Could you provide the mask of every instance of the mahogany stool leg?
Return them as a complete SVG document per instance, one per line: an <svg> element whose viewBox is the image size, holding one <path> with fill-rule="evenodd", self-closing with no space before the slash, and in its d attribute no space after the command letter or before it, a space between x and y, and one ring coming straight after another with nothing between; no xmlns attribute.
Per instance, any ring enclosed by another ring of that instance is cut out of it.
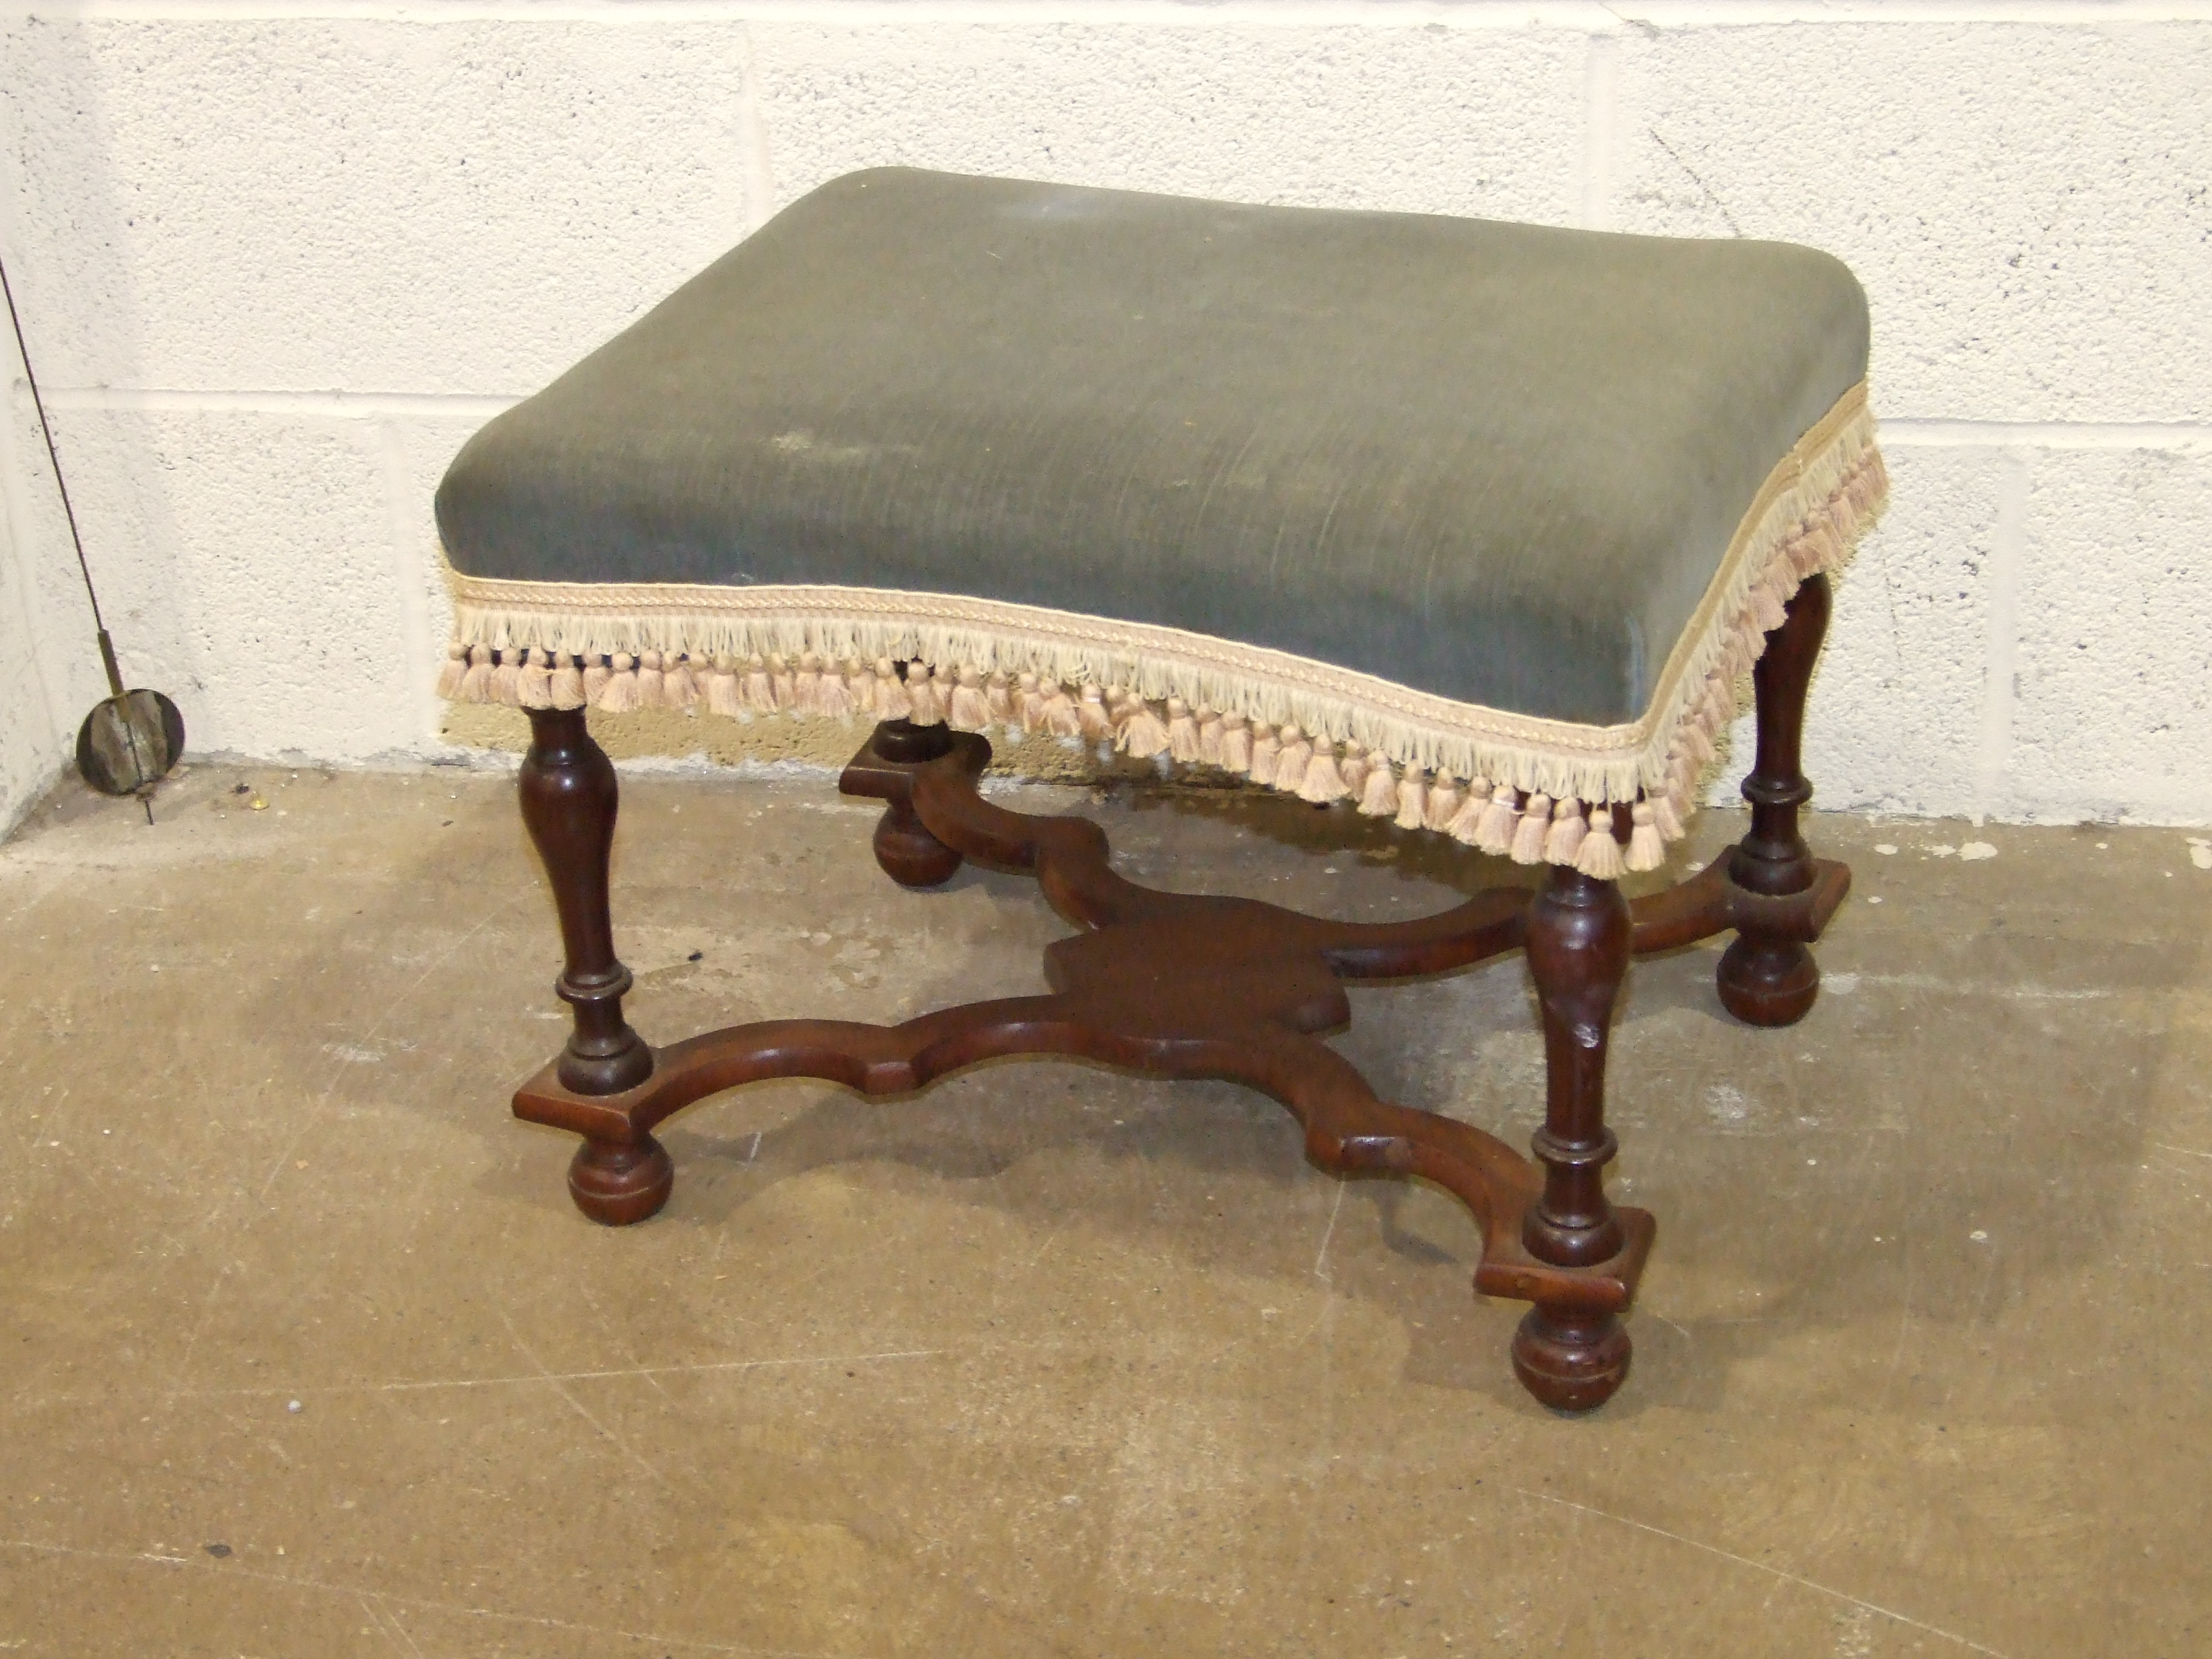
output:
<svg viewBox="0 0 2212 1659"><path fill-rule="evenodd" d="M556 1068L561 1085L578 1095L618 1094L645 1081L653 1071L653 1055L623 1017L622 998L632 985L632 975L615 955L611 934L609 860L619 799L614 766L587 732L584 710L532 709L532 742L519 773L521 813L552 886L563 938L566 963L555 991L573 1009L574 1028ZM625 1140L584 1139L571 1168L568 1184L574 1200L587 1217L614 1225L644 1219L665 1202L672 1180L672 1164L656 1140L644 1133Z"/></svg>
<svg viewBox="0 0 2212 1659"><path fill-rule="evenodd" d="M1799 830L1798 810L1814 793L1800 764L1803 716L1809 682L1831 614L1831 588L1825 574L1807 578L1787 607L1784 622L1768 635L1765 651L1754 668L1758 732L1755 764L1741 787L1752 809L1751 830L1730 854L1727 875L1735 884L1753 893L1777 896L1804 891L1814 880L1814 860ZM1717 990L1725 1006L1740 1019L1759 1026L1784 1026L1801 1019L1817 997L1820 972L1809 949L1801 940L1764 934L1754 927L1745 927L1725 951L1717 971Z"/></svg>
<svg viewBox="0 0 2212 1659"><path fill-rule="evenodd" d="M1546 1045L1547 1090L1546 1123L1532 1139L1533 1151L1545 1169L1544 1193L1526 1215L1522 1242L1537 1259L1559 1266L1587 1266L1607 1260L1623 1249L1624 1232L1602 1189L1602 1170L1618 1150L1615 1137L1604 1125L1604 1083L1611 1018L1632 955L1632 925L1627 902L1615 883L1597 880L1567 866L1552 866L1528 912L1524 945L1538 993ZM1626 1377L1631 1355L1631 1340L1617 1316L1538 1304L1524 1317L1511 1346L1516 1375L1535 1398L1554 1409L1579 1412L1604 1403Z"/></svg>
<svg viewBox="0 0 2212 1659"><path fill-rule="evenodd" d="M921 823L906 793L887 796L885 810L872 836L872 848L879 866L898 884L910 889L929 889L949 880L963 862L962 854L934 838ZM941 757L952 749L951 728L944 724L917 727L904 720L879 722L869 744L879 758L902 764L916 764Z"/></svg>

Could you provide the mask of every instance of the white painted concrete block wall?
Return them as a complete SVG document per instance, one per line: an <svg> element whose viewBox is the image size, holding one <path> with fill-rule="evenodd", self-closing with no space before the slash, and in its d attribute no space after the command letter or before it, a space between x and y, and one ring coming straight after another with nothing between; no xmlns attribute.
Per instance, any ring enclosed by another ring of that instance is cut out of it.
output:
<svg viewBox="0 0 2212 1659"><path fill-rule="evenodd" d="M1784 237L1829 247L1859 270L1875 307L1875 386L1897 481L1893 513L1845 580L1816 703L1810 760L1824 802L2015 818L2212 820L2212 9L2202 4L1498 4L1243 0L1205 7L1109 0L468 1L386 7L353 0L89 0L0 17L0 223L116 631L135 678L178 695L199 747L346 762L436 750L428 679L444 629L428 495L447 457L478 421L549 379L791 198L848 168L897 161L1261 200L1452 211L1659 232ZM101 689L42 457L21 397L1 445L13 566L0 602L0 678L12 722L34 678L58 726ZM5 747L0 792L21 788Z"/></svg>
<svg viewBox="0 0 2212 1659"><path fill-rule="evenodd" d="M20 554L9 524L0 520L0 836L12 829L27 806L62 765L67 754L65 726L51 703L53 689L46 681L38 647L38 605L31 588L32 571Z"/></svg>

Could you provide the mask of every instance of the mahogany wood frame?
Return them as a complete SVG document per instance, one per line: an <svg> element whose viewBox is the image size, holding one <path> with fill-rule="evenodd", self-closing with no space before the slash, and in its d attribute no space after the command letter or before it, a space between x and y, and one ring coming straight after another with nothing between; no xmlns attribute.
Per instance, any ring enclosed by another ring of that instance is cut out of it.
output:
<svg viewBox="0 0 2212 1659"><path fill-rule="evenodd" d="M531 710L533 741L520 776L522 813L553 884L567 955L555 992L574 1012L564 1051L515 1093L515 1115L582 1135L568 1181L583 1213L609 1225L643 1221L667 1200L674 1167L651 1131L672 1114L714 1092L766 1078L822 1078L871 1096L908 1094L960 1067L1002 1055L1080 1055L1166 1078L1228 1078L1271 1096L1300 1120L1310 1160L1332 1172L1425 1176L1467 1204L1483 1236L1476 1290L1533 1304L1511 1344L1515 1373L1538 1401L1565 1412L1600 1406L1626 1377L1632 1346L1623 1322L1655 1236L1649 1212L1610 1205L1601 1179L1617 1145L1603 1118L1607 1049L1613 1009L1631 959L1733 929L1717 974L1724 1006L1754 1025L1786 1025L1803 1017L1819 988L1809 950L1850 886L1844 866L1814 859L1799 831L1798 811L1812 793L1799 768L1803 703L1831 606L1826 577L1802 585L1757 665L1758 757L1742 790L1753 808L1750 831L1727 857L1677 886L1630 904L1616 884L1553 866L1539 890L1492 888L1426 919L1381 925L1329 921L1247 899L1161 894L1114 873L1104 833L1088 819L1025 816L988 804L974 787L991 753L981 737L896 721L880 724L842 775L841 790L887 803L873 839L879 866L908 888L941 884L966 860L1034 875L1051 907L1080 930L1044 952L1048 994L969 1003L891 1026L802 1018L754 1022L651 1048L624 1022L620 1001L632 981L613 951L607 866L617 810L617 777L577 710ZM1516 949L1525 951L1538 993L1548 1067L1546 1113L1527 1160L1491 1134L1445 1116L1382 1101L1321 1035L1349 1023L1345 982L1444 973Z"/></svg>

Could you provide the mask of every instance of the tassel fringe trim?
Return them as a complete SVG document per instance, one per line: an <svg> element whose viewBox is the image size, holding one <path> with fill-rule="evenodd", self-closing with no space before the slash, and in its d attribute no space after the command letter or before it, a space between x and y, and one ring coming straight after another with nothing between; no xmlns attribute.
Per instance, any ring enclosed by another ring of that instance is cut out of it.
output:
<svg viewBox="0 0 2212 1659"><path fill-rule="evenodd" d="M1771 473L1664 670L1650 711L1634 725L1607 728L1534 719L1431 696L1332 665L1176 630L951 596L831 587L693 587L521 582L453 574L457 635L436 681L441 698L529 708L692 708L740 720L773 714L950 725L958 730L1048 735L1167 765L1213 767L1320 805L1349 799L1361 813L1438 832L1520 863L1570 865L1601 880L1659 867L1692 809L1695 781L1736 710L1738 685L1805 578L1841 568L1887 503L1887 482L1863 384L1844 398Z"/></svg>

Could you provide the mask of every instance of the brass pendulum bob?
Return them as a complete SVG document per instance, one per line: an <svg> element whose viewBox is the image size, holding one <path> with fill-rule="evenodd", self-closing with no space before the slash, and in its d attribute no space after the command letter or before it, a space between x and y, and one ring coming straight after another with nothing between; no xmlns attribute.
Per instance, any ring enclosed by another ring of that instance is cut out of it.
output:
<svg viewBox="0 0 2212 1659"><path fill-rule="evenodd" d="M176 705L162 693L144 688L125 690L108 634L103 627L97 635L111 695L93 708L79 727L76 755L78 771L88 783L110 795L137 794L145 805L151 823L150 793L181 756L185 738L183 721Z"/></svg>

